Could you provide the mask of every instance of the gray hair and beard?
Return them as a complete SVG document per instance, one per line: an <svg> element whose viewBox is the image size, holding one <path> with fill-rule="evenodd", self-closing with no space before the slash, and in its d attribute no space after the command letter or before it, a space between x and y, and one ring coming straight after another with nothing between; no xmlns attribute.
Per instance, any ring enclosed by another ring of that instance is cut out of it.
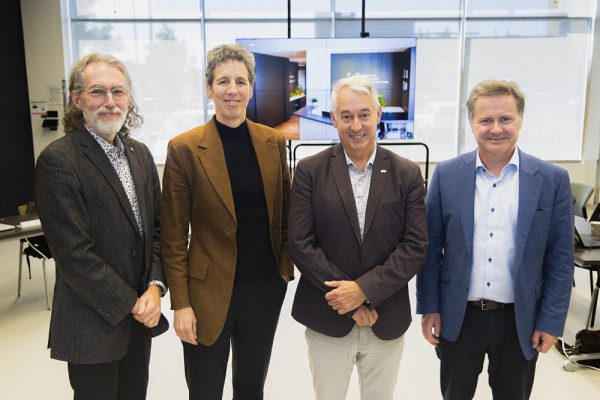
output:
<svg viewBox="0 0 600 400"><path fill-rule="evenodd" d="M101 136L113 136L119 131L125 122L128 114L122 112L118 107L111 108L107 107L103 107L95 111L90 111L84 103L83 110L82 110L85 123L90 130ZM119 118L116 120L105 121L100 117L105 113L119 114Z"/></svg>

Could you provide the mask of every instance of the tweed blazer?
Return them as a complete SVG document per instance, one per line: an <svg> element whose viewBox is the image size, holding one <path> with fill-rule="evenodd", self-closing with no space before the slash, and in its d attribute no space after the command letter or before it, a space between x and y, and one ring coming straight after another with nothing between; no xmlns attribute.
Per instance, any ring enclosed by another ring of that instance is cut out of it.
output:
<svg viewBox="0 0 600 400"><path fill-rule="evenodd" d="M52 358L75 363L90 364L111 362L123 358L128 347L131 326L136 322L130 313L138 298L146 289L147 283L153 280L165 282L160 255L160 183L155 164L146 146L128 137L122 137L135 186L145 233L142 238L139 232L135 217L122 184L110 161L98 143L85 129L52 142L39 156L36 168L36 205L45 235L56 263L56 279L50 328L49 343Z"/></svg>
<svg viewBox="0 0 600 400"><path fill-rule="evenodd" d="M531 346L531 339L535 329L556 336L562 335L569 306L574 265L573 242L573 205L567 171L519 150L519 197L515 238L516 243L514 259L514 303L516 326L522 352L527 359L533 358L538 352ZM417 277L417 313L441 313L441 336L450 341L456 341L463 323L469 291L473 254L474 202L477 149L439 164L435 169L426 201L430 243L427 260Z"/></svg>
<svg viewBox="0 0 600 400"><path fill-rule="evenodd" d="M172 309L177 310L191 306L196 316L198 341L204 345L213 345L223 329L233 288L237 258L236 239L237 226L233 196L221 141L214 118L209 123L177 136L169 142L163 180L163 210L161 226L161 237L166 278L170 289ZM287 164L285 139L281 133L271 128L246 120L262 178L270 227L270 239L280 275L293 275L293 266L288 254L287 231L288 206L291 183ZM188 233L191 225L191 233L188 246Z"/></svg>
<svg viewBox="0 0 600 400"><path fill-rule="evenodd" d="M299 322L314 330L332 337L343 337L355 326L350 313L341 316L326 303L325 295L330 289L323 282L333 280L355 280L368 298L370 307L377 311L379 320L371 327L376 336L384 340L399 338L406 331L411 321L411 314L407 284L424 263L427 247L427 231L424 200L425 190L419 166L381 147L377 147L367 203L363 235L361 239L357 210L346 161L342 146L338 144L300 162L295 172L290 207L290 254L301 274L294 301L292 315Z"/></svg>

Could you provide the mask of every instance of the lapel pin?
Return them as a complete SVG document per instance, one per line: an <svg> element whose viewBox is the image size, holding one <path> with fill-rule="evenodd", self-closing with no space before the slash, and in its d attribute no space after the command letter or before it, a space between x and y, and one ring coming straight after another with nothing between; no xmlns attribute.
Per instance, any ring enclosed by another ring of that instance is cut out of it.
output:
<svg viewBox="0 0 600 400"><path fill-rule="evenodd" d="M131 146L130 149L133 153L134 149L133 146L132 148Z"/></svg>
<svg viewBox="0 0 600 400"><path fill-rule="evenodd" d="M388 172L386 171L388 170L383 169L379 172L384 173Z"/></svg>

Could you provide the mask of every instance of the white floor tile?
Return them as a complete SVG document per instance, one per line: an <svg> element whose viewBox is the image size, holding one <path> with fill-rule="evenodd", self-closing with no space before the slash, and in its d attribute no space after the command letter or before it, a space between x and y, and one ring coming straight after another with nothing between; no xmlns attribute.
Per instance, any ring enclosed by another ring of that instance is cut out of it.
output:
<svg viewBox="0 0 600 400"><path fill-rule="evenodd" d="M46 310L41 263L34 259L32 267L32 280L27 279L27 271L24 267L22 296L17 299L18 241L0 242L0 264L3 278L0 282L0 400L43 399L67 399L73 397L68 381L66 363L49 359L49 352L46 348L50 312ZM293 320L290 313L296 282L290 284L276 336L270 370L265 389L265 400L307 400L313 398L311 378L307 360L304 327ZM439 363L432 348L422 337L420 331L420 316L416 315L406 335L404 352L396 392L396 399L439 399ZM567 373L562 367L563 357L553 348L548 354L540 355L537 365L536 380L532 396L533 400L588 398L598 398L600 394L600 372L587 369ZM172 329L153 341L148 400L187 399L181 344ZM573 291L565 335L566 343L572 343L576 332L584 327L590 297L588 272L576 269L577 286ZM487 384L487 375L484 371L480 377L475 400L491 399L491 393ZM358 382L354 373L347 400L358 400ZM49 286L54 287L54 262L48 264ZM169 309L169 302L166 298L162 304L167 316L172 322L172 313ZM228 375L224 398L231 398L231 387ZM414 310L414 279L410 286ZM600 314L596 328L600 326Z"/></svg>

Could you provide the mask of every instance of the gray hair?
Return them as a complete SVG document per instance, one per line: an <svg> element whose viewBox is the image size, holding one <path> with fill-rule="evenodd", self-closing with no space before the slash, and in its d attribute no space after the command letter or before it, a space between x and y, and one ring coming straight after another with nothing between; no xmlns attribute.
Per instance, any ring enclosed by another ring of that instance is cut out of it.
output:
<svg viewBox="0 0 600 400"><path fill-rule="evenodd" d="M373 111L378 111L379 107L378 93L369 77L362 75L354 75L349 77L343 78L335 82L331 96L331 110L334 115L338 115L338 96L340 91L344 88L349 88L350 90L370 95L372 99Z"/></svg>
<svg viewBox="0 0 600 400"><path fill-rule="evenodd" d="M84 125L84 119L82 110L78 109L73 102L70 94L74 91L81 92L86 86L84 71L87 66L93 63L104 63L119 69L123 75L125 87L130 97L130 103L128 109L126 120L119 132L125 136L129 134L130 130L142 126L143 118L138 114L139 110L133 98L132 89L132 81L127 69L123 63L118 59L110 55L101 55L97 53L93 53L84 57L73 66L69 79L69 95L68 103L63 120L63 124L66 135L83 129Z"/></svg>

